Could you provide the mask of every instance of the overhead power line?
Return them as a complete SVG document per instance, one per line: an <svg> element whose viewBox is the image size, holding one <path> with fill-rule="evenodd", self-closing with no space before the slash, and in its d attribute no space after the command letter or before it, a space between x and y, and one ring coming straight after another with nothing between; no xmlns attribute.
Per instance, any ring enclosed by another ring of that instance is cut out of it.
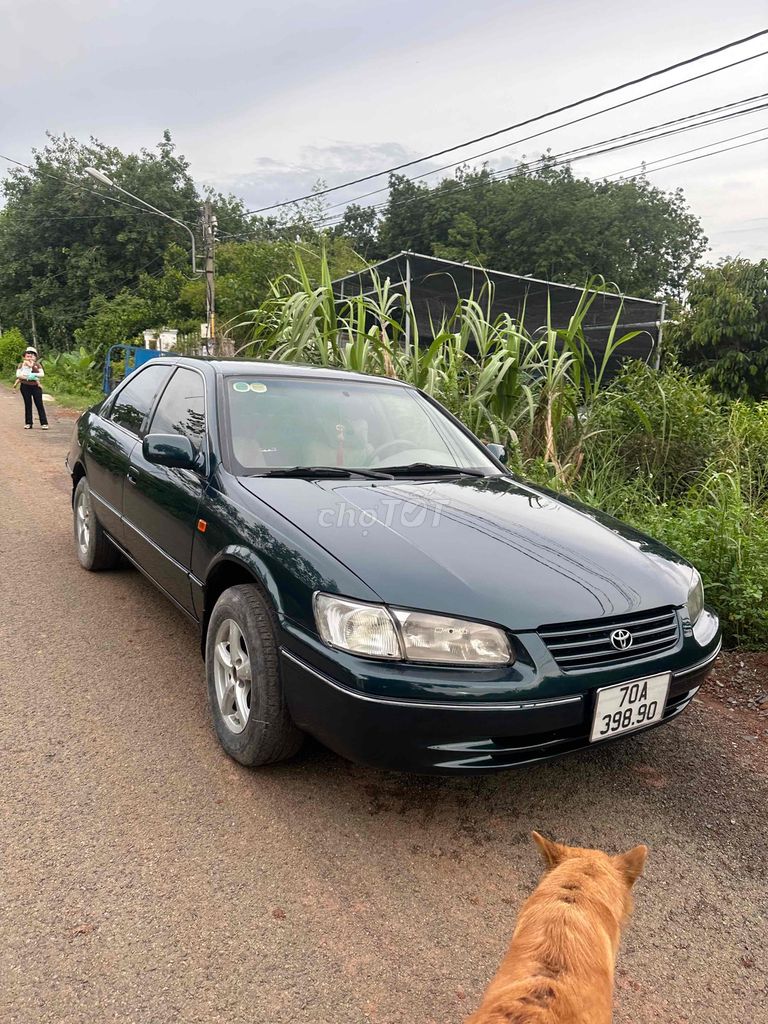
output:
<svg viewBox="0 0 768 1024"><path fill-rule="evenodd" d="M514 142L501 145L444 166L433 171L424 172L420 175L414 176L411 180L417 180L422 177L460 166L469 160L476 160L482 157L492 155L514 145L519 145L557 130L575 125L591 119L604 113L609 113L647 98L656 96L683 85L691 83L762 57L768 55L768 49L725 65L687 78L620 102L541 131ZM732 104L727 104L720 108L712 108L713 110L724 109ZM737 105L745 100L732 105Z"/></svg>
<svg viewBox="0 0 768 1024"><path fill-rule="evenodd" d="M739 110L717 117L699 121L693 124L684 124L665 131L658 130L674 125L675 121L665 122L596 143L555 154L548 154L536 160L526 162L522 161L512 166L488 172L485 176L469 183L458 181L452 183L452 187L444 188L385 202L368 208L378 211L395 208L423 199L438 200L460 190L484 186L525 166L528 170L536 170L542 167L575 162L611 152L615 152L648 142L677 135L687 131L731 120L736 117L767 110L768 104L762 103L745 110ZM325 219L324 226L331 227L343 220L343 213ZM707 144L713 145L754 134L754 131Z"/></svg>
<svg viewBox="0 0 768 1024"><path fill-rule="evenodd" d="M734 110L733 116L750 113L762 107L757 107L750 109L737 111L733 108L742 107L748 103L767 98L768 93L757 94L757 95L709 109L680 117L654 126L621 135L605 141L606 142L614 141L627 138L660 128L678 124L688 121L692 121L697 118L702 118L707 115L729 110ZM417 175L408 178L409 181L417 181L426 177L444 170L462 166L470 160L478 159L478 157L488 155L489 152L496 152L509 147L506 145L493 150L458 162ZM342 203L334 204L327 208L326 212L348 206L372 195L383 193L390 191L388 186L360 195L354 197ZM548 134L548 129L533 136L529 136L521 140L517 140L509 146L518 145L533 138ZM704 121L689 126L691 129L705 125L721 119L716 118L711 121ZM566 124L555 126L552 131L567 126L574 122L570 122ZM569 152L580 152L585 148L591 147L584 147ZM375 208L380 208L388 204L378 204ZM599 143L596 145L602 145L606 143ZM583 117L577 120L584 120ZM600 113L604 111L599 111L595 113ZM495 173L504 173L502 172L492 172ZM625 104L619 104L620 107ZM615 108L606 108L610 110ZM590 117L595 115L586 115Z"/></svg>
<svg viewBox="0 0 768 1024"><path fill-rule="evenodd" d="M762 103L746 110L733 113L687 125L682 125L666 131L659 131L654 134L644 134L639 138L632 138L636 133L607 140L603 143L597 145L601 148L587 147L562 152L555 159L554 163L574 162L607 153L614 152L660 139L670 137L700 128L709 126L732 120L740 116L764 111L768 109L768 103ZM492 175L497 178L513 172L519 167L520 162L508 167L492 171ZM545 156L535 163L545 164L549 158ZM744 135L753 134L755 132L748 132ZM616 145L609 145L614 142L620 143Z"/></svg>
<svg viewBox="0 0 768 1024"><path fill-rule="evenodd" d="M398 206L407 205L421 198L431 202L438 202L446 196L450 195L454 192L462 190L468 191L477 188L487 187L495 179L484 177L469 183L457 182L453 188L436 191L431 191L425 196L413 196L405 198L392 205ZM743 138L747 135L751 135L755 132L749 132L708 143L708 146L717 145ZM695 151L695 148L666 156L658 161L650 161L654 163L663 160L671 160ZM654 173L658 170L662 170L690 162L690 160L681 160L677 162L649 170L648 173ZM743 145L751 145L751 142L720 150L710 154L706 153L694 159L698 159L739 148ZM572 159L586 159L592 156L599 155L599 150L581 157L571 158L567 161L561 162L568 162ZM628 177L623 180L630 181L644 176L644 171ZM340 218L332 223L323 224L327 228L331 228L342 222ZM558 163L558 156L546 158L551 162ZM765 130L765 126L756 130L761 131ZM752 140L759 143L762 139ZM635 165L641 168L645 165ZM539 161L542 165L545 161Z"/></svg>
<svg viewBox="0 0 768 1024"><path fill-rule="evenodd" d="M692 158L680 160L675 159L705 147L698 147L677 153L669 155L656 161L649 161L649 163L659 163L665 160L675 160L675 162L659 167L655 167L641 171L622 180L631 181L649 174L664 170L701 159L738 149L764 141L768 141L768 135L764 138L758 139L721 149ZM426 197L408 197L393 205L406 205L420 198L425 198L431 202L438 202L446 196L462 189L467 190L483 187L487 187L490 182L488 178L482 178L468 184L462 183L457 183L455 188L438 191L430 191ZM743 138L755 132L749 132L708 143L708 147ZM322 225L327 228L331 228L342 222L339 220ZM590 156L600 155L596 152L575 159L586 159ZM755 131L762 131L767 130L765 126ZM636 166L642 168L646 166L642 164ZM554 163L558 162L555 156Z"/></svg>
<svg viewBox="0 0 768 1024"><path fill-rule="evenodd" d="M698 54L644 75L518 122L514 124L439 150L421 157L333 186L292 199L247 211L248 214L257 214L321 196L404 169L487 140L542 120L620 91L754 40L768 34L767 28Z"/></svg>
<svg viewBox="0 0 768 1024"><path fill-rule="evenodd" d="M763 142L768 142L768 134L762 138L717 150L686 159L676 161L661 167L652 168L647 171L642 171L625 180L633 180L638 177L644 176L645 173L654 173L672 168L680 165L689 163L753 145ZM675 154L672 156L678 156L682 154Z"/></svg>
<svg viewBox="0 0 768 1024"><path fill-rule="evenodd" d="M723 143L733 141L751 136L766 130L768 126L764 125L757 129L724 139L718 140L701 145L679 153L650 160L643 161L639 164L628 167L616 172L611 172L605 176L605 180L621 179L626 174L632 171L636 171L647 168L654 164L662 163L667 160L692 153L702 152L701 151ZM630 180L638 175L633 175Z"/></svg>

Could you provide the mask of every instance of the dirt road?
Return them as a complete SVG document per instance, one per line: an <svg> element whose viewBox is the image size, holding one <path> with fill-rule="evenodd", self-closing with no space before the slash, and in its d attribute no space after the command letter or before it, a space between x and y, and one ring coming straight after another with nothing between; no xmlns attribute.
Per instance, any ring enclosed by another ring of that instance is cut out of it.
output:
<svg viewBox="0 0 768 1024"><path fill-rule="evenodd" d="M0 652L2 671L0 734L2 876L0 880L0 1019L7 1024L106 1022L226 1024L456 1024L472 1009L508 942L517 909L540 873L530 828L566 841L617 850L644 840L652 850L618 966L616 1021L620 1024L753 1024L768 1020L766 865L767 780L763 721L706 697L669 728L537 768L486 779L424 779L364 771L311 744L293 764L248 772L222 754L209 725L196 631L135 571L88 575L76 563L71 541L69 489L63 462L73 420L54 416L51 432L22 431L21 399L0 388Z"/></svg>

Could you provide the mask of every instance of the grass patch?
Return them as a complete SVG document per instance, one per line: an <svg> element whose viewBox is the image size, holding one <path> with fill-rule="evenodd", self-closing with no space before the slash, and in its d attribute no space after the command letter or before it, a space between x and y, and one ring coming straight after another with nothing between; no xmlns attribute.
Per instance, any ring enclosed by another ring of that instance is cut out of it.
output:
<svg viewBox="0 0 768 1024"><path fill-rule="evenodd" d="M46 393L50 394L54 400L54 404L79 411L83 411L103 399L104 395L102 391L62 391L57 388L55 390L46 388Z"/></svg>

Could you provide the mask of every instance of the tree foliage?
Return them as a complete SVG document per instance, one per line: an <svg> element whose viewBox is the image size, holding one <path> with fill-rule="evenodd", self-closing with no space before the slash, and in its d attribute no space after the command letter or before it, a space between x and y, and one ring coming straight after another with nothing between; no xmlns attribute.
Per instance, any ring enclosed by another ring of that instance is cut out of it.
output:
<svg viewBox="0 0 768 1024"><path fill-rule="evenodd" d="M21 361L24 350L28 343L18 328L12 328L0 334L0 376L5 377L12 376L13 372Z"/></svg>
<svg viewBox="0 0 768 1024"><path fill-rule="evenodd" d="M355 204L351 204L346 207L339 223L332 228L331 232L332 238L346 238L356 253L367 260L375 259L380 249L377 233L377 213L372 207L365 207Z"/></svg>
<svg viewBox="0 0 768 1024"><path fill-rule="evenodd" d="M652 298L661 290L672 295L680 294L707 245L697 218L689 212L681 190L666 193L642 178L631 181L595 181L575 177L570 167L548 163L536 171L522 167L505 179L494 179L488 170L459 170L456 179L445 179L433 187L396 175L391 177L389 197L379 232L379 250L383 255L407 249L459 261L474 262L498 270L580 285L594 273L616 283L623 292Z"/></svg>
<svg viewBox="0 0 768 1024"><path fill-rule="evenodd" d="M167 220L135 207L133 201L87 177L85 167L95 166L122 187L195 228L201 201L183 158L176 156L169 132L154 150L127 155L92 138L86 145L68 136L50 136L46 147L34 153L31 169L14 168L1 184L6 206L0 216L0 322L28 326L34 313L39 338L51 348L69 348L75 330L89 314L122 291L135 289L143 273L162 268L165 251L173 241L189 247L185 231ZM243 229L242 205L230 197L219 197L218 212L220 227L228 232Z"/></svg>
<svg viewBox="0 0 768 1024"><path fill-rule="evenodd" d="M184 333L198 333L200 323L205 320L205 285L202 279L189 280L187 276L187 254L179 246L170 245L159 273L141 273L135 287L121 291L112 298L98 296L92 302L83 324L74 332L77 343L93 351L137 339L143 330L172 326ZM219 326L226 331L233 329L245 312L259 305L266 299L274 282L294 269L297 249L295 244L279 241L227 242L217 247L216 270L216 307ZM302 245L301 251L309 273L319 275L324 253L334 276L341 276L364 265L345 238L329 239L325 245Z"/></svg>
<svg viewBox="0 0 768 1024"><path fill-rule="evenodd" d="M768 259L753 263L745 259L724 260L716 266L704 268L692 279L687 307L670 335L678 349L682 362L705 374L710 383L722 393L734 397L750 397L759 399L768 397Z"/></svg>
<svg viewBox="0 0 768 1024"><path fill-rule="evenodd" d="M505 179L495 179L489 170L463 170L433 186L392 175L387 204L381 217L376 208L349 204L334 226L328 227L330 209L320 194L263 217L248 217L239 199L210 192L218 222L216 301L220 326L262 303L273 281L292 269L292 246L303 246L310 277L323 251L336 277L404 249L510 272L581 285L597 273L629 294L681 296L706 244L698 220L689 212L681 192L663 192L645 181L597 182L575 177L570 168L548 161L534 169L521 167ZM42 348L64 350L78 344L93 350L137 337L143 329L170 326L195 334L205 315L205 290L200 278L190 280L189 238L183 228L134 205L132 201L85 175L85 167L96 166L123 187L180 220L197 234L202 200L183 157L177 155L169 132L154 149L128 154L93 139L84 144L68 136L50 136L29 169L15 168L0 185L6 203L0 214L0 324L30 333L33 319Z"/></svg>

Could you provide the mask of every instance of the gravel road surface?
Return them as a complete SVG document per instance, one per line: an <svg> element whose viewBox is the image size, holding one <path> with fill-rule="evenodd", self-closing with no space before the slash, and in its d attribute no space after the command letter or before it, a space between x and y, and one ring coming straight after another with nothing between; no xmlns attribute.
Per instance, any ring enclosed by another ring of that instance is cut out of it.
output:
<svg viewBox="0 0 768 1024"><path fill-rule="evenodd" d="M645 841L652 850L617 968L617 1024L754 1024L768 1020L767 780L764 720L705 694L679 721L643 736L539 767L480 779L415 778L360 769L311 744L294 762L267 770L247 771L223 755L210 728L196 631L134 570L89 575L77 565L72 544L69 486L63 462L74 420L54 411L51 431L23 431L21 398L0 388L0 769L2 773L0 911L0 1019L7 1024L106 1022L226 1024L457 1024L470 1012L501 958L521 902L537 882L539 862L528 832L534 828L563 841L618 850Z"/></svg>

